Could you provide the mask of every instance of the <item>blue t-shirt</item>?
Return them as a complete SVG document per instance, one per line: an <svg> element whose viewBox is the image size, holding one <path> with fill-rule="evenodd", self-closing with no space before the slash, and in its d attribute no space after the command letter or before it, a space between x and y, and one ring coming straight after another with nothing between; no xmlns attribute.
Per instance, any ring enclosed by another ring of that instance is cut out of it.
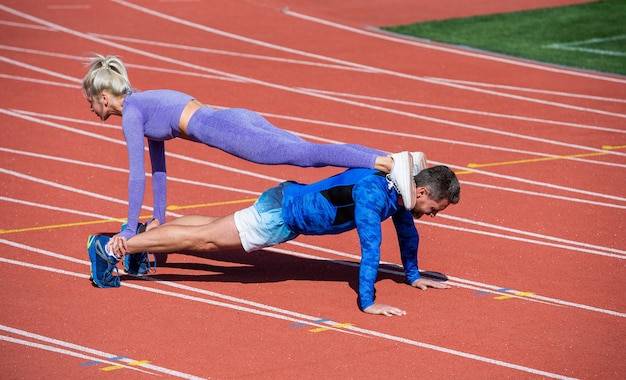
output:
<svg viewBox="0 0 626 380"><path fill-rule="evenodd" d="M359 274L359 308L364 309L374 304L375 290L374 286L379 266L382 237L381 222L387 218L392 217L399 241L401 258L408 283L412 283L420 277L418 269L417 255L419 236L411 213L398 203L398 193L382 173L370 169L350 169L340 174L309 185L295 184L286 187L283 195L282 210L285 223L293 231L299 234L313 235L337 234L356 228L360 241L362 257Z"/></svg>

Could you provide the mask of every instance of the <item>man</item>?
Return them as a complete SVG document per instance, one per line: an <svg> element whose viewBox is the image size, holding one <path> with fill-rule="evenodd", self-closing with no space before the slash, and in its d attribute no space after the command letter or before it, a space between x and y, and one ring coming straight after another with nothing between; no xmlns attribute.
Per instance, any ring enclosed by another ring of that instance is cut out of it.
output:
<svg viewBox="0 0 626 380"><path fill-rule="evenodd" d="M402 199L392 182L383 173L370 169L353 169L309 185L285 182L264 192L252 206L223 217L211 217L195 215L185 216L137 235L128 240L121 237L90 237L89 249L92 260L92 276L96 285L105 274L110 277L111 268L121 256L148 252L159 253L182 252L209 252L241 248L249 252L278 244L296 238L299 234L310 235L336 234L356 228L360 240L362 259L360 264L358 297L360 309L367 313L386 315L402 315L407 313L395 307L374 302L374 286L378 270L382 238L381 221L391 217L397 232L401 257L408 283L420 289L435 288L450 288L447 284L422 278L418 270L417 257L419 238L413 219L428 215L433 217L449 205L459 203L460 186L455 174L447 166L437 166L425 169L425 160L422 152L413 152L415 192L414 207L408 211L404 206ZM98 266L97 261L107 257L108 264ZM107 266L109 271L104 273Z"/></svg>

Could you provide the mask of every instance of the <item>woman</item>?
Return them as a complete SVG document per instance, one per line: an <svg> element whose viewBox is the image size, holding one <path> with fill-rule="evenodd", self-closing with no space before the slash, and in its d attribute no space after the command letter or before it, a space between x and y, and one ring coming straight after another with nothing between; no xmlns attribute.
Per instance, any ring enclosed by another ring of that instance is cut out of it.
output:
<svg viewBox="0 0 626 380"><path fill-rule="evenodd" d="M315 144L274 126L257 113L243 109L216 110L204 105L189 95L171 90L155 90L139 92L132 89L124 64L118 57L97 55L93 60L83 81L83 89L93 112L103 121L113 115L122 117L122 129L126 140L129 157L129 204L127 227L115 237L128 239L136 233L145 188L144 143L143 139L147 137L152 169L152 180L154 195L154 217L164 224L166 203L166 174L164 141L178 137L208 145L249 161L262 164L288 164L303 167L333 166L351 168L371 168L390 173L389 177L399 188L407 208L411 208L412 159L408 152L388 156L379 151L357 145L345 144Z"/></svg>

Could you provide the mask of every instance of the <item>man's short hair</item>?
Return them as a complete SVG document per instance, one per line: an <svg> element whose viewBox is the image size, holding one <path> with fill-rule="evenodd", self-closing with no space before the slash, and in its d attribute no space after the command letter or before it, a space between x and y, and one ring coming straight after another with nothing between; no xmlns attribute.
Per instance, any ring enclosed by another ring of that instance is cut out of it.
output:
<svg viewBox="0 0 626 380"><path fill-rule="evenodd" d="M460 199L460 184L454 172L449 167L441 165L437 165L423 170L413 177L417 187L425 187L429 189L430 193L430 198L438 202L445 198L452 204L457 204Z"/></svg>

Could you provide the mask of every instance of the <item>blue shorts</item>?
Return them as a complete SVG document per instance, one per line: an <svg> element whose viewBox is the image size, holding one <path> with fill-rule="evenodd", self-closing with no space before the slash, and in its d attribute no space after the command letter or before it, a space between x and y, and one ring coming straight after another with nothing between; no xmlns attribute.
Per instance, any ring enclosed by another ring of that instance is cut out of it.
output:
<svg viewBox="0 0 626 380"><path fill-rule="evenodd" d="M235 224L238 231L241 243L246 252L249 252L276 245L293 239L299 235L292 231L285 225L282 215L282 201L284 188L290 184L290 182L285 182L264 192L253 205L245 209L235 212L234 217Z"/></svg>

